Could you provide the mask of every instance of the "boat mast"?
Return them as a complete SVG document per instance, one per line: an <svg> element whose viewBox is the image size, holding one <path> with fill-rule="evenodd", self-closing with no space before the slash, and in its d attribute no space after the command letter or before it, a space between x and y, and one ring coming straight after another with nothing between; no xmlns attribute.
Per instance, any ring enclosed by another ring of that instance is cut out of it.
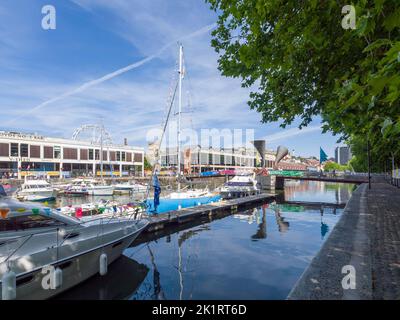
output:
<svg viewBox="0 0 400 320"><path fill-rule="evenodd" d="M182 90L183 70L183 48L182 44L180 44L179 51L179 92L178 113L178 126L177 147L177 166L178 170L177 174L178 180L178 193L180 190L180 186L181 164L181 152L180 148L181 134L181 122L182 100Z"/></svg>
<svg viewBox="0 0 400 320"><path fill-rule="evenodd" d="M100 130L100 165L101 177L102 182L103 180L103 133L104 127L102 123Z"/></svg>

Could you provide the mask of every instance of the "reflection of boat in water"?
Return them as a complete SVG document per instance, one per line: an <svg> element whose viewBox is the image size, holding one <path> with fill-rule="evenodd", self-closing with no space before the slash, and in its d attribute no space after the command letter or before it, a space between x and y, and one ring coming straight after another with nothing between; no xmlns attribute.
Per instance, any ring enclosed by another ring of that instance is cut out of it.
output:
<svg viewBox="0 0 400 320"><path fill-rule="evenodd" d="M79 285L79 287L73 288L57 296L56 299L67 300L108 300L125 299L132 296L140 286L146 277L149 271L148 267L143 264L140 264L134 260L123 255L109 267L108 272L105 276L96 275Z"/></svg>
<svg viewBox="0 0 400 320"><path fill-rule="evenodd" d="M163 290L162 290L160 278L160 273L155 262L155 257L148 243L147 246L151 258L151 262L153 267L153 290L152 299L155 300L165 300L165 295Z"/></svg>
<svg viewBox="0 0 400 320"><path fill-rule="evenodd" d="M278 227L279 232L284 233L288 231L290 223L284 220L286 219L281 215L281 213L280 209L277 208L273 211L275 211L275 216Z"/></svg>
<svg viewBox="0 0 400 320"><path fill-rule="evenodd" d="M267 232L266 213L266 208L269 206L265 205L262 208L262 217L261 222L258 227L257 232L253 235L251 237L254 241L267 238Z"/></svg>
<svg viewBox="0 0 400 320"><path fill-rule="evenodd" d="M178 239L178 268L177 268L179 275L179 285L180 289L179 296L179 300L183 300L184 288L184 270L187 271L188 267L183 268L182 261L182 247L183 243L192 237L193 237L199 233L206 230L210 230L208 225L206 225L201 226L201 227L183 232ZM189 263L189 262L190 254L186 260L187 264Z"/></svg>
<svg viewBox="0 0 400 320"><path fill-rule="evenodd" d="M252 224L257 218L258 210L257 208L253 208L245 211L243 211L236 213L233 214L233 218L235 218L247 223Z"/></svg>
<svg viewBox="0 0 400 320"><path fill-rule="evenodd" d="M63 215L49 208L34 206L6 198L0 198L0 205L1 214L0 225L0 277L5 284L3 288L8 288L7 292L2 292L7 299L45 299L56 295L82 282L102 270L107 269L108 265L118 258L148 224L148 220L135 220L126 218L93 219L82 223L77 219ZM51 289L45 290L43 283L47 278L50 282Z"/></svg>

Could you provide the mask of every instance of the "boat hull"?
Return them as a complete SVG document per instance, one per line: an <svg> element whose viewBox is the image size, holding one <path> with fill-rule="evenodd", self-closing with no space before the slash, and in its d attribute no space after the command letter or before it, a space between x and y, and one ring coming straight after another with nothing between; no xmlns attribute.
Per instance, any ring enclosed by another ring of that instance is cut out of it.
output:
<svg viewBox="0 0 400 320"><path fill-rule="evenodd" d="M17 277L17 292L16 296L18 300L39 300L48 299L57 295L75 286L93 276L99 272L99 265L100 255L104 253L107 255L107 264L109 265L121 256L122 252L136 239L147 225L126 236L118 239L103 246L90 251L85 252L79 255L69 259L65 259L51 265L62 269L62 286L56 289L43 289L42 283L47 273L43 274L41 269Z"/></svg>
<svg viewBox="0 0 400 320"><path fill-rule="evenodd" d="M56 199L57 193L55 190L50 190L48 191L34 191L27 193L29 192L20 192L17 194L17 198L24 201L31 201L40 202L49 201L53 201Z"/></svg>
<svg viewBox="0 0 400 320"><path fill-rule="evenodd" d="M88 194L94 196L113 196L114 192L114 189L112 188L89 188L88 190Z"/></svg>
<svg viewBox="0 0 400 320"><path fill-rule="evenodd" d="M221 198L225 200L232 199L240 198L248 196L256 195L260 193L258 190L243 191L239 191L233 190L235 191L222 191L220 192Z"/></svg>
<svg viewBox="0 0 400 320"><path fill-rule="evenodd" d="M152 198L147 201L148 207L148 213L161 213L175 210L179 210L179 208L187 208L219 201L221 196L217 195L215 196L198 197L188 198L160 198L160 204L157 208L157 210L154 209L154 202Z"/></svg>

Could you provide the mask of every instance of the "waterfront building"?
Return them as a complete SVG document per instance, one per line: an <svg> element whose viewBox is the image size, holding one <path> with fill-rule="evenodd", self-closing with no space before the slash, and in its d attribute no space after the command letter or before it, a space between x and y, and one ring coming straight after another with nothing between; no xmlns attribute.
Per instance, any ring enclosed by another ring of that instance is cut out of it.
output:
<svg viewBox="0 0 400 320"><path fill-rule="evenodd" d="M183 167L185 173L192 173L190 174L217 170L250 170L261 166L261 157L254 148L223 148L219 149L211 148L203 148L199 145L190 147L183 148L181 155L181 167ZM154 162L156 158L160 159L161 166L163 169L176 170L177 164L177 148L165 148L159 152L154 148L154 144L150 144L146 155L150 162ZM275 160L275 156L272 151L266 151L266 168L272 168Z"/></svg>
<svg viewBox="0 0 400 320"><path fill-rule="evenodd" d="M335 162L341 165L346 165L350 160L352 156L350 147L346 146L337 146L335 150Z"/></svg>
<svg viewBox="0 0 400 320"><path fill-rule="evenodd" d="M100 176L101 164L100 145L92 142L70 139L66 139L46 137L35 134L26 134L14 132L8 132L0 131L0 177L13 175L11 176L21 178L28 174L45 175L49 177L56 177L95 176ZM103 146L103 172L104 176L144 176L144 149L139 147L134 147L126 145L115 145L108 144Z"/></svg>

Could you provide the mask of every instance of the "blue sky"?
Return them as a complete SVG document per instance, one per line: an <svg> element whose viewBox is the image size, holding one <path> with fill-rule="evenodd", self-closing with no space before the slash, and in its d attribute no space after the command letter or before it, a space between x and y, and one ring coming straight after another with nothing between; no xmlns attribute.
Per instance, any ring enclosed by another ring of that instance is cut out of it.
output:
<svg viewBox="0 0 400 320"><path fill-rule="evenodd" d="M30 0L1 0L0 5L0 100L1 130L32 132L59 137L70 138L75 128L84 124L97 123L102 120L116 143L121 143L126 136L131 145L146 146L146 133L153 128L160 128L163 118L178 54L177 40L184 44L187 75L184 84L184 107L188 108L190 100L191 112L186 114L182 122L196 130L203 128L254 129L256 138L266 138L268 148L275 148L281 143L299 155L318 155L320 146L333 157L337 138L329 134L321 134L318 118L304 130L298 130L295 123L290 129L280 129L279 123L261 124L261 116L247 106L248 90L241 88L239 80L222 77L217 69L217 55L210 45L210 30L216 21L216 14L210 10L203 0ZM42 6L52 4L56 8L57 30L42 30ZM127 66L131 69L113 76L106 76Z"/></svg>

